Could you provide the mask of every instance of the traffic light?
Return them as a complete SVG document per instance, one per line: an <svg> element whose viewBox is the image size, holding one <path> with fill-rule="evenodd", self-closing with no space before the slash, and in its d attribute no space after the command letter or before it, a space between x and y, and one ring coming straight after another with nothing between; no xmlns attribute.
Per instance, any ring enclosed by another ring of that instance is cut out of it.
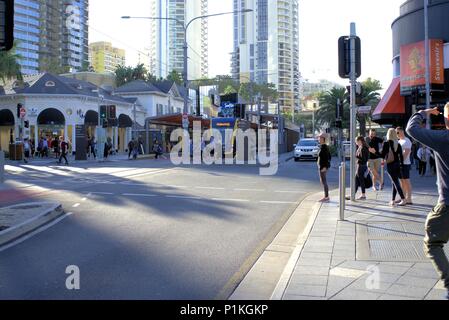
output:
<svg viewBox="0 0 449 320"><path fill-rule="evenodd" d="M30 126L29 121L24 121L24 127L28 129Z"/></svg>
<svg viewBox="0 0 449 320"><path fill-rule="evenodd" d="M107 119L107 106L103 105L101 106L100 107L100 119Z"/></svg>
<svg viewBox="0 0 449 320"><path fill-rule="evenodd" d="M336 109L336 119L343 119L344 113L344 106L343 102L339 99L338 98Z"/></svg>
<svg viewBox="0 0 449 320"><path fill-rule="evenodd" d="M116 119L116 106L112 105L110 106L108 106L108 113L107 111L108 115L107 118L110 119Z"/></svg>
<svg viewBox="0 0 449 320"><path fill-rule="evenodd" d="M13 47L14 37L14 0L0 0L0 51L9 51Z"/></svg>
<svg viewBox="0 0 449 320"><path fill-rule="evenodd" d="M361 94L363 89L362 88L359 83L358 85L358 89L356 92L356 104L357 106L361 106L362 104L362 98ZM351 100L351 86L347 86L346 88L347 90L347 94L346 101L350 106Z"/></svg>
<svg viewBox="0 0 449 320"><path fill-rule="evenodd" d="M349 36L344 36L339 38L338 43L339 73L339 77L349 79L351 75L351 40ZM359 37L355 37L355 56L356 74L356 78L359 78L361 75L361 41Z"/></svg>
<svg viewBox="0 0 449 320"><path fill-rule="evenodd" d="M343 121L341 120L336 120L335 125L336 128L341 129L343 128Z"/></svg>
<svg viewBox="0 0 449 320"><path fill-rule="evenodd" d="M102 119L102 124L101 122L102 128L108 128L109 124L107 119Z"/></svg>
<svg viewBox="0 0 449 320"><path fill-rule="evenodd" d="M20 111L22 107L23 109L23 105L20 103L18 103L17 106L17 118L20 118Z"/></svg>

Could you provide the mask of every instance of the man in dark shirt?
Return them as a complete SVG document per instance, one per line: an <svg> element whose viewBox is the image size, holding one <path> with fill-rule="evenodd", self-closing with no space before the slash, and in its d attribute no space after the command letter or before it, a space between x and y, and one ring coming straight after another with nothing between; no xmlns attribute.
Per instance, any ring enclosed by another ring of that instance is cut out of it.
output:
<svg viewBox="0 0 449 320"><path fill-rule="evenodd" d="M430 118L431 115L440 115L438 108L421 111L413 116L409 122L407 132L411 137L434 151L437 170L437 181L439 196L439 200L437 206L432 210L427 219L426 226L425 249L427 255L432 261L435 267L445 284L445 286L448 291L446 298L449 300L449 262L443 249L449 240L449 103L445 107L444 114L446 127L448 130L442 130L438 131L425 129L422 125L425 120Z"/></svg>
<svg viewBox="0 0 449 320"><path fill-rule="evenodd" d="M377 133L375 129L370 129L369 137L365 140L369 146L370 158L368 162L368 166L373 176L373 189L377 192L377 183L379 183L379 188L381 191L383 184L382 178L380 172L382 165L382 158L380 152L383 144L383 140L377 137Z"/></svg>

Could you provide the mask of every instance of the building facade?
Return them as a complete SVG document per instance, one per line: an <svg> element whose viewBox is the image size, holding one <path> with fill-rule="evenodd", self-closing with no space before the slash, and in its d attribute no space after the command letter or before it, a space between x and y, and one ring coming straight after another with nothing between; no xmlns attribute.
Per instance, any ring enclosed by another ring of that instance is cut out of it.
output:
<svg viewBox="0 0 449 320"><path fill-rule="evenodd" d="M179 23L172 20L151 20L150 72L158 77L165 78L173 70L183 74L184 58L183 46L184 42L184 29L180 24L184 25L194 18L207 14L208 10L208 0L150 0L151 16L164 18L177 19ZM195 80L208 77L208 24L207 19L200 19L191 24L187 32L188 54L188 76L189 80Z"/></svg>
<svg viewBox="0 0 449 320"><path fill-rule="evenodd" d="M89 60L90 64L96 72L101 73L107 72L114 73L118 66L124 66L126 62L126 55L125 50L113 47L110 42L95 42L90 44L89 45Z"/></svg>
<svg viewBox="0 0 449 320"><path fill-rule="evenodd" d="M73 1L65 0L15 0L14 35L18 42L17 53L22 57L19 62L22 68L22 73L26 75L49 71L58 72L78 71L88 67L88 0Z"/></svg>
<svg viewBox="0 0 449 320"><path fill-rule="evenodd" d="M49 139L59 136L64 136L71 142L72 150L76 151L76 126L85 125L86 136L95 135L98 124L98 111L100 105L116 105L116 113L118 121L117 126L108 128L106 135L112 139L114 147L119 151L124 151L127 147L127 143L131 139L134 119L137 126L143 127L147 113L138 103L119 96L112 95L112 93L88 82L46 73L23 77L25 84L12 82L2 88L0 95L0 150L8 151L9 143L19 138L19 125L21 120L17 116L17 104L21 103L27 111L24 120L29 121L30 127L24 131L24 137L29 137L37 146L40 138L45 137Z"/></svg>
<svg viewBox="0 0 449 320"><path fill-rule="evenodd" d="M380 124L393 125L405 125L412 114L417 110L426 107L425 72L425 55L424 42L425 38L424 27L424 8L423 1L417 0L410 0L401 4L400 15L392 24L393 42L393 81L373 114L373 120ZM430 0L428 9L429 19L430 61L431 75L430 79L431 93L431 106L444 105L449 101L449 20L445 17L449 16L449 0ZM439 126L442 127L442 121Z"/></svg>
<svg viewBox="0 0 449 320"><path fill-rule="evenodd" d="M234 11L241 11L245 9L252 9L253 13L242 13L234 14L233 24L234 28L234 51L232 55L231 67L233 76L243 82L253 81L261 84L266 83L271 83L275 84L279 93L280 108L286 111L299 110L300 106L300 83L299 60L299 23L298 0L234 0Z"/></svg>

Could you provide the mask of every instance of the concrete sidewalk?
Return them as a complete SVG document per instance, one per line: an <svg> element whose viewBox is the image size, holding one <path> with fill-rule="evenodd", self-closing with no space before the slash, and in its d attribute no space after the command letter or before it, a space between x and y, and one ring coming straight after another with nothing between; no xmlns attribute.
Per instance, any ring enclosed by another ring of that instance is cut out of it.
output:
<svg viewBox="0 0 449 320"><path fill-rule="evenodd" d="M424 226L427 215L437 201L435 177L415 178L414 206L392 208L388 204L391 198L390 187L381 192L368 192L368 201L347 202L345 221L339 221L338 190L331 193L332 203L318 204L313 208L312 203L320 198L321 194L312 195L302 203L292 217L290 223L306 211L312 211L308 227L301 229L301 234L296 233L295 240L282 250L291 258L283 257L283 273L279 273L279 258L275 261L262 256L231 297L231 300L271 299L278 300L443 300L446 292L433 266L425 256L423 248ZM282 238L289 234L287 224L276 239ZM271 277L277 278L277 284L273 291L273 283L266 280ZM273 250L268 247L265 256ZM267 294L271 289L272 295Z"/></svg>

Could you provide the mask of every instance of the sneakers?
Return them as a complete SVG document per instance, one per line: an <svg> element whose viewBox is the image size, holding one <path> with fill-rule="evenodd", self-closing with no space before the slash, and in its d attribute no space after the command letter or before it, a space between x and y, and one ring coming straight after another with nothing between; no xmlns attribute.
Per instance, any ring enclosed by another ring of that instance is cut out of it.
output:
<svg viewBox="0 0 449 320"><path fill-rule="evenodd" d="M403 200L399 202L398 205L399 206L406 206L407 204L408 203L404 200Z"/></svg>
<svg viewBox="0 0 449 320"><path fill-rule="evenodd" d="M363 195L359 197L358 200L367 200L366 196L363 196Z"/></svg>
<svg viewBox="0 0 449 320"><path fill-rule="evenodd" d="M318 201L321 203L326 203L330 202L330 198L329 197L326 198L326 197Z"/></svg>

